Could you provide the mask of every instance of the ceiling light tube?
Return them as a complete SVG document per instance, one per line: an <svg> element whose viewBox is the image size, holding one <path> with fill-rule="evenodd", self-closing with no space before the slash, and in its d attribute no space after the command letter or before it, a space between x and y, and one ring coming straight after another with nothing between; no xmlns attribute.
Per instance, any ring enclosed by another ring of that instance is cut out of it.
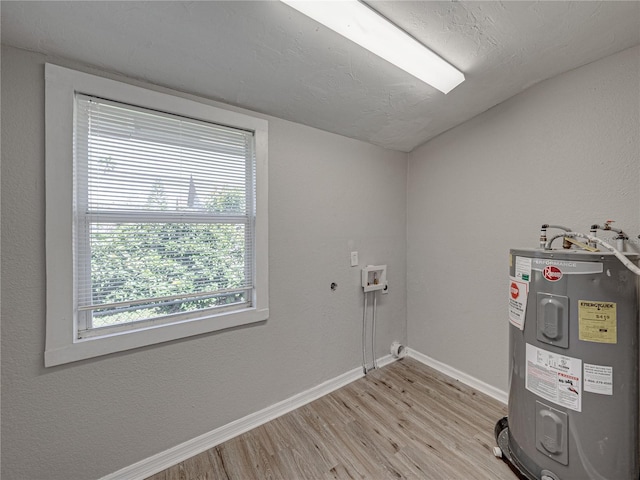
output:
<svg viewBox="0 0 640 480"><path fill-rule="evenodd" d="M369 7L357 0L319 1L280 0L284 3L331 29L412 75L446 94L465 80L464 74L406 33L388 21Z"/></svg>

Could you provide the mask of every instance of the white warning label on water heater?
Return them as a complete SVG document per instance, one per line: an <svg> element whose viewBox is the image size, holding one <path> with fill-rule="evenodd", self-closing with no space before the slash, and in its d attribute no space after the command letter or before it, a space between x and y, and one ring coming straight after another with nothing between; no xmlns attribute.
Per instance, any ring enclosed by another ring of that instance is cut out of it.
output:
<svg viewBox="0 0 640 480"><path fill-rule="evenodd" d="M575 358L553 353L526 343L526 370L525 385L526 389L542 398L569 409L581 412L582 360Z"/></svg>
<svg viewBox="0 0 640 480"><path fill-rule="evenodd" d="M519 280L528 282L531 280L532 260L531 258L517 256L515 266L515 277Z"/></svg>
<svg viewBox="0 0 640 480"><path fill-rule="evenodd" d="M509 298L509 304L508 308L509 312L509 320L511 324L522 330L524 329L527 303L529 282L524 282L519 280L515 277L510 277Z"/></svg>
<svg viewBox="0 0 640 480"><path fill-rule="evenodd" d="M604 395L613 395L613 368L609 366L590 364L584 363L584 391Z"/></svg>

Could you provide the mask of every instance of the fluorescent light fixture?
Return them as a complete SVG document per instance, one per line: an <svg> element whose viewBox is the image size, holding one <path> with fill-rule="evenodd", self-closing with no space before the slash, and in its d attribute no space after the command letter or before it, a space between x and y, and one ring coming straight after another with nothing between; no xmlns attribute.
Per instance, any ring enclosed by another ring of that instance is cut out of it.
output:
<svg viewBox="0 0 640 480"><path fill-rule="evenodd" d="M464 74L448 63L433 52L364 4L356 0L332 0L318 1L280 0L284 3L331 29L412 75L446 94L465 80Z"/></svg>

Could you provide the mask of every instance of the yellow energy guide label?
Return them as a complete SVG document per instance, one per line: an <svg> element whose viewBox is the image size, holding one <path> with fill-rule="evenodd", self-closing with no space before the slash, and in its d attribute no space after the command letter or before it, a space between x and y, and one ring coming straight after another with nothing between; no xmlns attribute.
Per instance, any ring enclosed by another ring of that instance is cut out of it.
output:
<svg viewBox="0 0 640 480"><path fill-rule="evenodd" d="M612 302L602 302L598 301L578 300L578 306L579 328L579 340L593 342L615 344L617 343L617 322L616 303Z"/></svg>

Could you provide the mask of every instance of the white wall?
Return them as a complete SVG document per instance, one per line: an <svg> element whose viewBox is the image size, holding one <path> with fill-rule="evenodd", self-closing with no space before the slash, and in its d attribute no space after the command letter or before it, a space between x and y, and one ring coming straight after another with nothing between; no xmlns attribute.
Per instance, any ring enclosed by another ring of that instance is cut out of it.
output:
<svg viewBox="0 0 640 480"><path fill-rule="evenodd" d="M640 47L635 47L541 83L427 143L409 155L408 180L408 268L407 316L409 344L411 348L504 391L507 387L508 354L506 309L509 248L536 248L540 225L546 223L564 224L587 233L590 225L614 218L617 226L633 234L636 249L640 229Z"/></svg>
<svg viewBox="0 0 640 480"><path fill-rule="evenodd" d="M3 479L87 479L101 477L303 391L361 365L362 292L358 268L349 268L349 251L359 250L361 265L387 262L391 293L379 299L377 356L385 356L392 340L406 341L406 210L406 155L267 116L269 123L270 241L270 319L263 325L210 334L47 369L43 367L45 319L44 152L44 56L10 48L2 49L2 473ZM331 293L329 285L337 281L338 290ZM74 66L57 58L56 63Z"/></svg>

